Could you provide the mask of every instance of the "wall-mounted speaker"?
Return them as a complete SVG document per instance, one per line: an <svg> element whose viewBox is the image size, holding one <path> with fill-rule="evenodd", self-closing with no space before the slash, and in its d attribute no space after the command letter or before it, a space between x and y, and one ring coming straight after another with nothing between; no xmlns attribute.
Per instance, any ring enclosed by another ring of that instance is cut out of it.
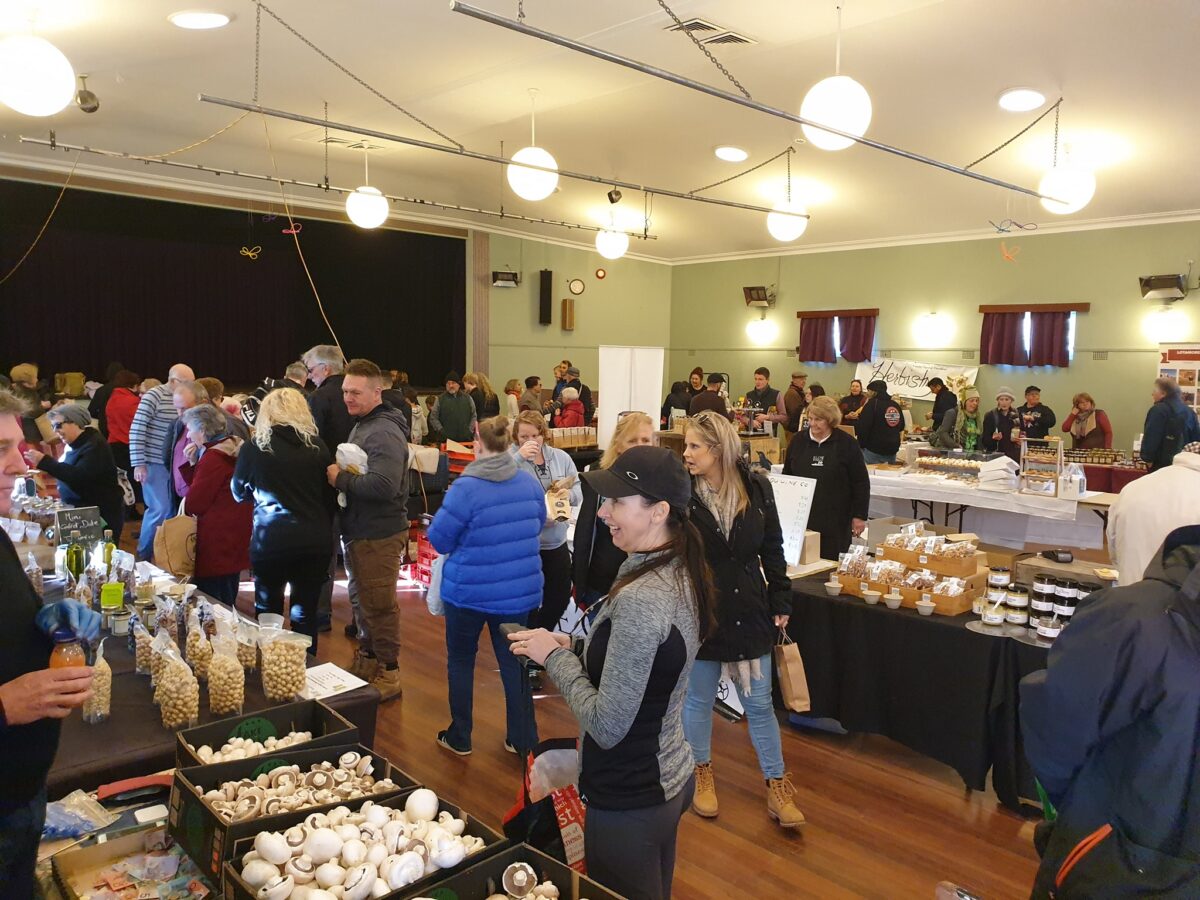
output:
<svg viewBox="0 0 1200 900"><path fill-rule="evenodd" d="M552 299L551 295L553 274L551 270L541 270L539 274L540 278L539 301L539 324L549 326L552 322Z"/></svg>
<svg viewBox="0 0 1200 900"><path fill-rule="evenodd" d="M567 331L573 331L575 327L575 298L564 298L562 301L561 324L562 330Z"/></svg>

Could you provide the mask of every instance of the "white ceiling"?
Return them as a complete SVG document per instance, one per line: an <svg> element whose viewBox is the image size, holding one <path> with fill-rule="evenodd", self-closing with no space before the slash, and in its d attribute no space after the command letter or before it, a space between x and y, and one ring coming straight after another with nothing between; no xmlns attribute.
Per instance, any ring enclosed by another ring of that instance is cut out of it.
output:
<svg viewBox="0 0 1200 900"><path fill-rule="evenodd" d="M863 83L873 98L872 138L962 166L1007 139L1037 115L1004 113L995 102L1003 88L1025 84L1064 98L1061 139L1079 156L1096 157L1098 187L1093 203L1072 217L1051 216L1030 198L859 146L833 154L800 144L793 159L793 191L811 197L811 227L795 245L775 243L758 213L661 198L654 203L651 230L659 239L633 243L632 254L668 261L976 233L1003 217L1057 226L1200 214L1200 120L1195 114L1195 91L1200 82L1200 2L1186 0L847 0L844 12L842 71ZM273 0L268 4L302 33L383 93L473 150L510 154L528 142L528 87L539 88L538 141L566 168L687 192L773 156L800 135L792 124L453 13L445 0ZM0 112L0 155L68 166L71 158L16 141L19 134L42 136L52 127L60 141L140 154L161 153L197 140L231 122L237 112L196 101L199 93L250 101L253 81L254 3L247 0L7 0L5 10L32 5L46 8L37 30L64 51L101 99L101 111L88 116L72 106L49 121ZM699 16L757 39L757 45L714 50L730 71L762 102L797 112L807 88L833 70L835 0L679 0L673 6L681 17ZM499 166L393 144L372 156L371 182L389 193L594 224L608 214L603 186L563 179L558 192L543 203L525 202L502 187ZM525 0L528 23L734 91L685 36L664 31L671 22L653 0ZM427 140L440 140L355 84L263 15L260 99L267 106L319 117L327 100L331 119ZM252 116L222 136L175 159L258 172L272 171L263 126ZM1034 188L1049 161L1053 116L978 168L988 175ZM268 124L279 174L315 182L324 176L318 128L272 119ZM265 185L88 156L79 165L261 194ZM783 160L713 191L712 196L770 206L783 189ZM165 18L182 8L214 8L236 16L228 27L210 32L183 32ZM361 153L330 151L330 182L351 187L361 182ZM506 221L504 229L590 245L589 233ZM740 145L752 153L746 164L728 164L713 158L714 145ZM496 228L494 219L447 212L444 220ZM478 5L515 17L516 1L474 0ZM440 218L428 209L397 205L396 216ZM627 190L621 211L640 215L642 198ZM298 200L320 196L297 189Z"/></svg>

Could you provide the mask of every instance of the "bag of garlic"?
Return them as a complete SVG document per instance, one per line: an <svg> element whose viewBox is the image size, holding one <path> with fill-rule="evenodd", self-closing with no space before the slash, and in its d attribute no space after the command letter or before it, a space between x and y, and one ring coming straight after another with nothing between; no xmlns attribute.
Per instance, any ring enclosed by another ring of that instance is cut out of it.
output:
<svg viewBox="0 0 1200 900"><path fill-rule="evenodd" d="M200 621L200 614L198 608L193 608L188 617L187 632L185 648L187 660L192 667L197 678L203 681L207 681L210 662L213 657L213 649L210 642Z"/></svg>
<svg viewBox="0 0 1200 900"><path fill-rule="evenodd" d="M245 671L237 655L237 642L231 631L225 634L221 633L223 623L218 622L218 635L212 639L212 658L208 668L208 688L210 712L214 715L239 715L243 712L245 688Z"/></svg>
<svg viewBox="0 0 1200 900"><path fill-rule="evenodd" d="M96 652L93 669L92 695L82 706L83 722L90 724L99 724L106 721L110 715L112 692L112 671L103 654L104 640L101 640Z"/></svg>
<svg viewBox="0 0 1200 900"><path fill-rule="evenodd" d="M260 647L262 655L262 684L267 700L278 703L299 699L306 686L306 662L307 652L312 643L311 637L289 631L269 629L263 630L260 640Z"/></svg>
<svg viewBox="0 0 1200 900"><path fill-rule="evenodd" d="M192 671L182 657L177 647L171 646L160 653L164 660L163 667L157 682L154 697L160 708L161 721L164 728L173 730L183 727L194 727L199 721L199 683Z"/></svg>
<svg viewBox="0 0 1200 900"><path fill-rule="evenodd" d="M236 625L237 657L245 670L253 671L258 667L259 633L260 629L256 623L240 618Z"/></svg>
<svg viewBox="0 0 1200 900"><path fill-rule="evenodd" d="M178 646L169 632L165 631L159 631L151 642L150 647L151 654L150 659L151 681L152 686L156 686L166 665L166 653L172 652L181 658Z"/></svg>

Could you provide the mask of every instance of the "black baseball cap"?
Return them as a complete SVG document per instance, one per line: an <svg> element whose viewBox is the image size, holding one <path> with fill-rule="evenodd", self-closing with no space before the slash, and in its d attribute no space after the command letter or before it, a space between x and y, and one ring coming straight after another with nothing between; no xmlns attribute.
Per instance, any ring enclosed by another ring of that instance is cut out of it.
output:
<svg viewBox="0 0 1200 900"><path fill-rule="evenodd" d="M608 469L596 469L583 473L584 480L602 497L617 498L640 495L654 501L666 501L674 510L687 511L692 492L691 479L678 456L667 448L639 445L626 449Z"/></svg>
<svg viewBox="0 0 1200 900"><path fill-rule="evenodd" d="M710 373L706 379L708 384L719 384L723 383L724 379L722 375L715 373Z"/></svg>
<svg viewBox="0 0 1200 900"><path fill-rule="evenodd" d="M1026 387L1024 393L1027 395L1034 392L1041 393L1041 388L1035 385L1031 385Z"/></svg>

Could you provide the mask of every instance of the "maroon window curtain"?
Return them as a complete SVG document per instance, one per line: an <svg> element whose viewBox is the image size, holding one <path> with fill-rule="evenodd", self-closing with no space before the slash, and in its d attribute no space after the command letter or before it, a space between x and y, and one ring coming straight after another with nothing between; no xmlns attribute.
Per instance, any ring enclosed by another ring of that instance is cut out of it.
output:
<svg viewBox="0 0 1200 900"><path fill-rule="evenodd" d="M800 334L797 356L800 361L833 364L836 360L836 349L834 345L833 334L834 319L830 316L820 318L801 318L800 323Z"/></svg>
<svg viewBox="0 0 1200 900"><path fill-rule="evenodd" d="M855 363L871 360L877 316L844 316L838 318L842 345L840 351L841 357L847 361Z"/></svg>
<svg viewBox="0 0 1200 900"><path fill-rule="evenodd" d="M1014 365L1025 366L1029 365L1029 357L1025 350L1023 332L1024 312L1007 312L1003 313L985 313L981 332L980 363L991 365Z"/></svg>
<svg viewBox="0 0 1200 900"><path fill-rule="evenodd" d="M1029 366L1046 366L1069 367L1069 312L1033 312L1031 314L1031 331L1029 361Z"/></svg>

